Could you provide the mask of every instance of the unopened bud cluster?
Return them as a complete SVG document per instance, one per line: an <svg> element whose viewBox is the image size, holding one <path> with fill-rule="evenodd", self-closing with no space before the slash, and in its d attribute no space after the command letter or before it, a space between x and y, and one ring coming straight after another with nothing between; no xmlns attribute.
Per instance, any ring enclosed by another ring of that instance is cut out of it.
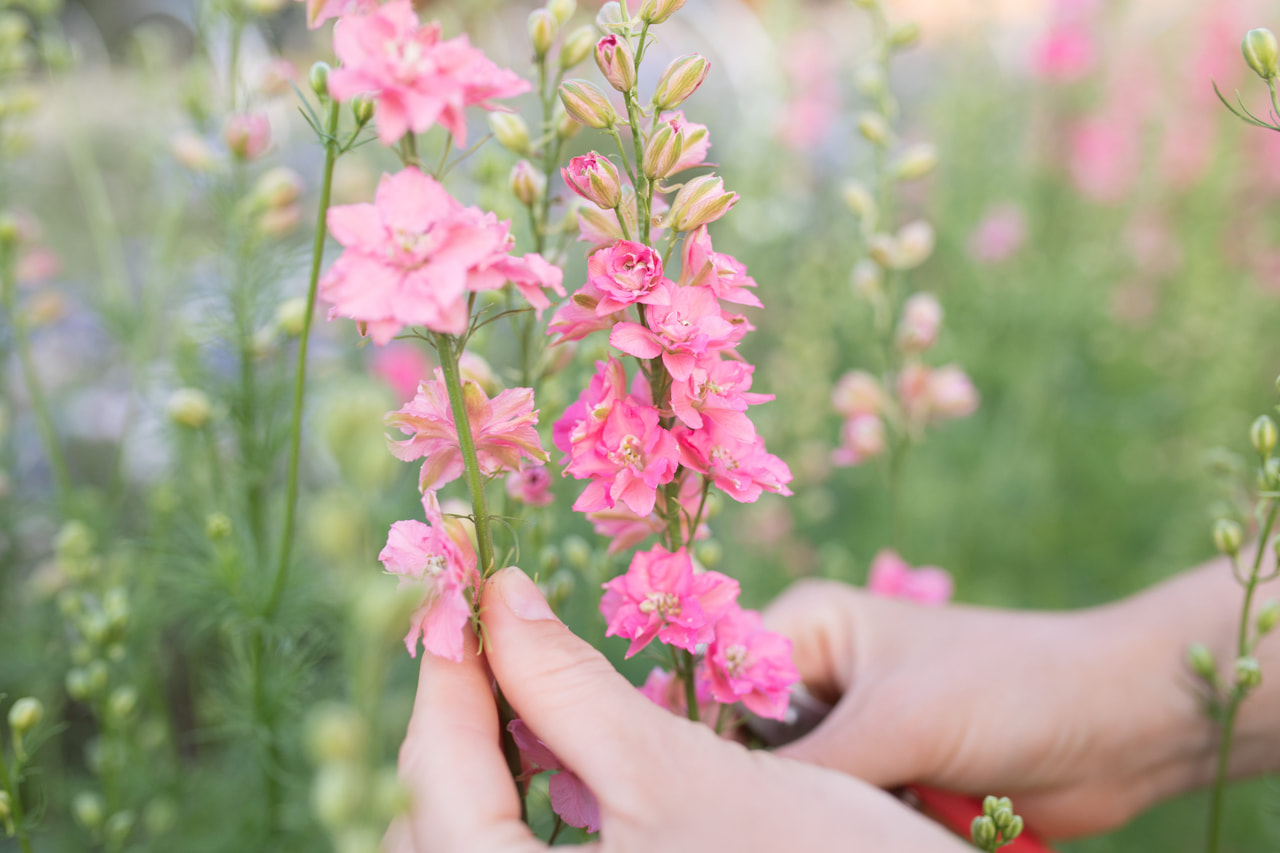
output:
<svg viewBox="0 0 1280 853"><path fill-rule="evenodd" d="M1023 826L1023 819L1014 813L1011 801L1006 797L999 798L989 796L984 799L982 815L975 817L971 825L971 839L979 849L991 852L1011 843L1022 834Z"/></svg>

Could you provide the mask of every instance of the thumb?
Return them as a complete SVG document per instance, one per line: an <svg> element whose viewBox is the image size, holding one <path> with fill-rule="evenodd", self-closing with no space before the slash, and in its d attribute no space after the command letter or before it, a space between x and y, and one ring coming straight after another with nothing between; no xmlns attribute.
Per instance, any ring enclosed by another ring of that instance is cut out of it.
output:
<svg viewBox="0 0 1280 853"><path fill-rule="evenodd" d="M554 614L532 580L519 569L512 566L493 575L485 584L480 615L485 629L485 653L493 675L509 702L538 736L598 795L617 785L622 769L669 750L674 718L641 695L595 648L571 632Z"/></svg>

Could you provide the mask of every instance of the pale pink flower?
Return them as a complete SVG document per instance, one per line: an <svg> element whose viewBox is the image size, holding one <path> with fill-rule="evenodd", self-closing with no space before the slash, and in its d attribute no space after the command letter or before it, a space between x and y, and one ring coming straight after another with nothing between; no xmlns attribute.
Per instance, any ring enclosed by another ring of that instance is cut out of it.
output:
<svg viewBox="0 0 1280 853"><path fill-rule="evenodd" d="M930 293L920 292L912 295L905 302L896 337L897 346L903 351L909 353L923 352L933 346L937 339L943 320L943 309L936 297Z"/></svg>
<svg viewBox="0 0 1280 853"><path fill-rule="evenodd" d="M611 328L623 315L618 312L602 315L596 310L605 295L588 281L555 311L548 325L547 334L556 336L551 345L555 346L569 342L581 340L594 332Z"/></svg>
<svg viewBox="0 0 1280 853"><path fill-rule="evenodd" d="M671 294L661 285L670 283L664 277L661 257L651 248L636 242L620 240L611 246L593 253L588 260L587 283L602 296L595 309L597 315L601 317L614 313L636 303L667 305Z"/></svg>
<svg viewBox="0 0 1280 853"><path fill-rule="evenodd" d="M867 585L868 591L876 595L903 599L926 605L942 605L950 600L953 590L952 578L946 570L930 566L913 568L894 551L886 549L876 554L871 565Z"/></svg>
<svg viewBox="0 0 1280 853"><path fill-rule="evenodd" d="M465 147L467 132L464 110L471 105L494 111L493 99L514 97L530 90L530 84L511 71L497 66L470 44L465 34L442 42L439 23L421 25L410 0L393 0L367 15L345 18L334 32L334 51L343 64L329 73L329 95L341 102L367 92L377 100L375 118L380 141L390 147L408 132L422 133L438 122L452 134L457 147Z"/></svg>
<svg viewBox="0 0 1280 853"><path fill-rule="evenodd" d="M778 134L783 145L794 150L814 149L829 133L840 114L840 89L836 82L840 77L839 50L834 47L829 33L814 29L795 34L789 39L782 53L793 97L787 102L784 114L778 126Z"/></svg>
<svg viewBox="0 0 1280 853"><path fill-rule="evenodd" d="M666 281L658 286L662 293L651 296L652 301L644 310L648 326L623 321L614 325L610 335L610 344L624 353L640 358L653 358L661 356L667 370L676 381L687 380L698 361L715 352L732 348L751 327L741 315L724 315L711 289L698 287L679 287Z"/></svg>
<svg viewBox="0 0 1280 853"><path fill-rule="evenodd" d="M62 263L60 257L50 249L39 246L35 246L21 249L14 270L16 280L25 286L41 283L58 275L62 270Z"/></svg>
<svg viewBox="0 0 1280 853"><path fill-rule="evenodd" d="M403 342L393 342L384 347L374 351L371 370L388 384L402 400L408 400L414 397L420 382L431 373L431 364L419 347Z"/></svg>
<svg viewBox="0 0 1280 853"><path fill-rule="evenodd" d="M707 650L704 663L709 679L711 695L718 701L727 704L740 701L751 712L763 718L784 719L789 703L791 688L801 679L792 659L792 645L790 640L780 634L766 630L758 613L740 608L735 604L715 623L713 640Z"/></svg>
<svg viewBox="0 0 1280 853"><path fill-rule="evenodd" d="M426 588L425 598L412 617L411 629L404 639L407 649L415 658L420 637L426 651L437 656L460 662L463 654L465 629L472 611L466 592L478 593L479 579L476 556L466 531L459 522L443 517L434 493L428 492L422 501L429 524L413 520L397 521L391 526L386 545L378 556L386 570L401 577L401 586L422 583Z"/></svg>
<svg viewBox="0 0 1280 853"><path fill-rule="evenodd" d="M546 506L553 502L554 498L550 491L551 477L544 465L524 465L517 471L510 472L506 480L507 493L511 498L531 506Z"/></svg>
<svg viewBox="0 0 1280 853"><path fill-rule="evenodd" d="M1034 45L1031 63L1033 71L1042 78L1058 82L1071 82L1083 79L1097 64L1097 50L1093 34L1083 26L1075 24L1059 24L1054 26Z"/></svg>
<svg viewBox="0 0 1280 853"><path fill-rule="evenodd" d="M622 180L617 168L609 159L593 151L573 158L561 170L561 176L567 186L579 196L591 202L602 210L611 211L622 203ZM607 218L613 214L605 214Z"/></svg>
<svg viewBox="0 0 1280 853"><path fill-rule="evenodd" d="M682 143L681 155L667 174L672 175L693 167L703 165L708 151L711 146L707 126L690 122L686 119L683 111L678 110L662 113L659 118L659 122L669 125L673 131L681 135Z"/></svg>
<svg viewBox="0 0 1280 853"><path fill-rule="evenodd" d="M834 410L847 418L866 414L877 415L882 411L884 404L884 392L878 379L866 371L849 371L840 377L833 389L831 399Z"/></svg>
<svg viewBox="0 0 1280 853"><path fill-rule="evenodd" d="M328 19L350 14L363 14L376 11L382 0L299 0L307 4L307 19L308 27L312 29L318 28Z"/></svg>
<svg viewBox="0 0 1280 853"><path fill-rule="evenodd" d="M463 388L467 416L477 450L481 473L487 476L518 469L522 458L544 463L547 459L536 430L538 413L534 408L533 390L526 388L507 389L491 401L477 383L466 381ZM420 475L420 489L424 491L437 489L462 475L464 464L442 371L437 368L435 381L422 381L415 397L402 408L389 414L385 422L412 437L401 441L389 441L389 449L399 460L410 461L426 457Z"/></svg>
<svg viewBox="0 0 1280 853"><path fill-rule="evenodd" d="M579 443L574 446L574 453L564 471L578 479L591 478L589 483L572 507L578 512L594 512L613 507L616 502L621 502L638 515L644 516L653 511L658 487L672 480L679 462L680 453L675 439L670 432L659 425L660 417L658 410L628 397L613 406L590 443Z"/></svg>
<svg viewBox="0 0 1280 853"><path fill-rule="evenodd" d="M912 362L903 367L897 378L896 391L899 403L904 414L908 420L917 423L923 422L929 415L929 394L932 371L926 366L917 362Z"/></svg>
<svg viewBox="0 0 1280 853"><path fill-rule="evenodd" d="M968 247L972 257L982 263L990 264L1002 262L1015 254L1022 246L1026 239L1027 228L1026 220L1021 208L1012 204L1003 204L992 208L986 213L970 237Z"/></svg>
<svg viewBox="0 0 1280 853"><path fill-rule="evenodd" d="M947 365L934 370L930 375L928 387L928 407L932 416L939 419L956 419L966 417L974 413L979 406L979 395L968 375L956 365Z"/></svg>
<svg viewBox="0 0 1280 853"><path fill-rule="evenodd" d="M283 95L291 91L293 82L297 76L296 66L288 60L283 58L275 58L268 62L261 72L259 77L258 88L264 95L273 96Z"/></svg>
<svg viewBox="0 0 1280 853"><path fill-rule="evenodd" d="M745 412L749 406L771 401L775 396L749 392L755 367L744 362L712 356L697 362L686 380L673 380L670 391L670 403L672 411L681 422L690 428L697 429L704 427L704 418L717 423L720 428L745 439L754 436L754 427Z"/></svg>
<svg viewBox="0 0 1280 853"><path fill-rule="evenodd" d="M1184 107L1182 111L1176 111L1171 114L1164 129L1160 154L1160 173L1168 183L1176 188L1185 189L1195 185L1203 178L1211 165L1218 136L1218 125L1215 118L1193 112L1191 107ZM1203 112L1213 107L1202 107Z"/></svg>
<svg viewBox="0 0 1280 853"><path fill-rule="evenodd" d="M881 455L886 447L886 438L884 424L877 414L861 413L848 418L842 425L840 435L840 446L832 452L831 460L835 465L844 467L857 465L867 460Z"/></svg>
<svg viewBox="0 0 1280 853"><path fill-rule="evenodd" d="M596 372L575 403L571 404L553 426L553 444L566 454L565 462L586 451L578 448L582 445L589 445L595 442L609 411L627 395L627 379L625 369L620 360L611 357L605 361L596 361ZM642 397L641 402L651 402L648 397Z"/></svg>
<svg viewBox="0 0 1280 853"><path fill-rule="evenodd" d="M659 667L654 667L639 690L641 694L657 705L681 717L687 716L687 696L683 681L675 678L674 674ZM702 677L695 677L695 700L698 706L699 719L710 723L715 721L719 715L720 705L712 697L709 679Z"/></svg>
<svg viewBox="0 0 1280 853"><path fill-rule="evenodd" d="M620 636L632 641L625 657L632 657L656 637L662 642L693 652L698 644L712 641L714 624L735 604L739 591L738 582L713 570L694 574L691 558L685 548L681 548L673 553L658 545L648 552L636 552L627 572L604 584L605 593L599 606L608 624L606 636Z"/></svg>
<svg viewBox="0 0 1280 853"><path fill-rule="evenodd" d="M589 789L532 731L522 719L514 719L506 726L529 767L525 774L525 778L544 772L552 773L548 785L552 810L570 826L585 829L591 833L599 832L601 825L598 801Z"/></svg>
<svg viewBox="0 0 1280 853"><path fill-rule="evenodd" d="M680 445L680 462L686 467L710 477L715 485L736 501L744 503L754 503L765 491L787 495L792 494L787 485L793 477L785 462L766 451L764 439L757 435L743 438L723 429L715 421L709 421L704 429L692 430L678 424L674 430Z"/></svg>
<svg viewBox="0 0 1280 853"><path fill-rule="evenodd" d="M762 307L758 298L749 289L758 285L747 273L745 265L728 254L714 252L707 227L703 225L686 238L683 251L683 264L679 283L683 286L706 287L718 298L728 302L756 307Z"/></svg>
<svg viewBox="0 0 1280 853"><path fill-rule="evenodd" d="M1105 203L1115 203L1127 195L1140 171L1140 130L1130 121L1118 116L1106 116L1080 121L1069 133L1069 170L1073 183L1081 194L1093 201Z"/></svg>
<svg viewBox="0 0 1280 853"><path fill-rule="evenodd" d="M229 151L237 158L243 160L254 160L261 156L266 150L270 142L271 134L270 124L266 116L260 113L244 113L229 116L223 131L223 139Z"/></svg>
<svg viewBox="0 0 1280 853"><path fill-rule="evenodd" d="M662 533L669 526L665 514L666 498L664 492L659 490L654 510L648 516L640 516L628 509L624 503L618 503L612 508L586 513L596 533L610 540L607 552L610 556L629 550L653 535ZM702 507L702 495L701 478L688 476L682 479L677 499L681 508L678 512L682 540L689 539L689 526ZM693 540L702 540L710 537L710 529L703 520L693 533Z"/></svg>

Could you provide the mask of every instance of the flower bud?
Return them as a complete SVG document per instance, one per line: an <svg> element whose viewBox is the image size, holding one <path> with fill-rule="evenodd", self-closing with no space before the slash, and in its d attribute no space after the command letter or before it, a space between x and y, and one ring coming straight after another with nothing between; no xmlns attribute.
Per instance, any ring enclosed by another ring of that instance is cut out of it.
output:
<svg viewBox="0 0 1280 853"><path fill-rule="evenodd" d="M363 811L366 789L365 775L360 768L347 762L335 762L322 765L314 778L312 790L312 808L322 824L331 829L336 829L353 822Z"/></svg>
<svg viewBox="0 0 1280 853"><path fill-rule="evenodd" d="M679 232L693 231L702 225L715 221L724 216L739 200L738 194L724 190L723 179L715 175L705 175L688 182L681 188L671 206L668 216L668 221L673 229Z"/></svg>
<svg viewBox="0 0 1280 853"><path fill-rule="evenodd" d="M926 143L920 143L907 148L895 162L892 168L892 175L899 180L913 180L923 177L933 171L936 167L938 159L936 149L933 145Z"/></svg>
<svg viewBox="0 0 1280 853"><path fill-rule="evenodd" d="M1213 528L1213 541L1219 552L1229 556L1235 556L1239 551L1242 541L1242 528L1238 523L1230 519L1223 518L1216 521Z"/></svg>
<svg viewBox="0 0 1280 853"><path fill-rule="evenodd" d="M718 542L714 540L709 540L699 543L695 547L695 556L698 562L705 568L713 568L722 561L724 552L723 546Z"/></svg>
<svg viewBox="0 0 1280 853"><path fill-rule="evenodd" d="M312 760L319 764L338 762L360 763L367 759L368 733L365 721L355 709L342 703L329 702L317 707L308 714L305 725L306 744Z"/></svg>
<svg viewBox="0 0 1280 853"><path fill-rule="evenodd" d="M858 182L851 182L845 185L842 194L847 207L862 220L864 229L869 228L874 228L878 213L878 206L871 191L864 185Z"/></svg>
<svg viewBox="0 0 1280 853"><path fill-rule="evenodd" d="M854 73L854 86L859 93L870 99L878 99L885 90L886 84L884 72L875 62L866 62L857 68Z"/></svg>
<svg viewBox="0 0 1280 853"><path fill-rule="evenodd" d="M504 148L518 155L525 155L529 153L530 147L530 136L529 129L526 123L518 114L509 112L496 111L489 114L488 121L489 126L496 139Z"/></svg>
<svg viewBox="0 0 1280 853"><path fill-rule="evenodd" d="M896 50L905 49L912 46L918 42L920 37L920 26L914 22L906 22L895 27L889 35L888 43L890 48Z"/></svg>
<svg viewBox="0 0 1280 853"><path fill-rule="evenodd" d="M195 429L200 429L207 423L211 415L212 405L207 395L201 390L189 388L182 388L172 393L169 398L167 408L170 419L180 425Z"/></svg>
<svg viewBox="0 0 1280 853"><path fill-rule="evenodd" d="M0 824L3 824L10 820L12 815L12 801L8 792L4 790L0 789Z"/></svg>
<svg viewBox="0 0 1280 853"><path fill-rule="evenodd" d="M322 61L318 61L312 65L308 75L308 82L312 91L320 98L325 100L328 96L328 80L331 69L329 64Z"/></svg>
<svg viewBox="0 0 1280 853"><path fill-rule="evenodd" d="M912 295L905 303L897 332L896 343L900 350L907 353L918 353L927 350L936 342L943 320L943 309L936 297L929 293L921 292Z"/></svg>
<svg viewBox="0 0 1280 853"><path fill-rule="evenodd" d="M1006 841L1013 840L1010 831L1016 820L1018 827L1018 832L1021 832L1021 822L1009 807L1002 806L994 810L990 816L997 829L1001 834L1002 840Z"/></svg>
<svg viewBox="0 0 1280 853"><path fill-rule="evenodd" d="M584 570L590 565L592 557L592 548L581 536L572 535L565 538L562 544L562 551L568 564L579 570Z"/></svg>
<svg viewBox="0 0 1280 853"><path fill-rule="evenodd" d="M683 152L684 143L683 132L677 130L668 122L662 122L657 129L650 137L643 151L642 170L647 177L655 179L666 177L673 172Z"/></svg>
<svg viewBox="0 0 1280 853"><path fill-rule="evenodd" d="M634 55L626 39L613 35L606 35L597 42L594 53L597 66L607 81L619 92L628 92L635 86L636 76Z"/></svg>
<svg viewBox="0 0 1280 853"><path fill-rule="evenodd" d="M1255 420L1251 426L1250 435L1251 442L1259 454L1265 458L1271 455L1277 444L1277 428L1275 423L1268 415L1262 415Z"/></svg>
<svg viewBox="0 0 1280 853"><path fill-rule="evenodd" d="M640 19L646 23L652 25L664 23L677 11L684 6L686 0L645 0L640 9L639 14Z"/></svg>
<svg viewBox="0 0 1280 853"><path fill-rule="evenodd" d="M351 102L351 108L353 117L357 125L362 127L372 120L376 111L376 103L374 99L368 95L364 94L359 94L354 97Z"/></svg>
<svg viewBox="0 0 1280 853"><path fill-rule="evenodd" d="M90 694L90 688L87 670L77 667L68 671L65 680L65 685L68 695L76 701L84 701Z"/></svg>
<svg viewBox="0 0 1280 853"><path fill-rule="evenodd" d="M264 153L270 142L271 134L270 124L265 115L258 113L246 113L230 116L224 129L223 138L230 153L239 160L246 161L257 159Z"/></svg>
<svg viewBox="0 0 1280 853"><path fill-rule="evenodd" d="M1278 52L1277 39L1268 28L1256 28L1247 32L1242 41L1241 47L1242 53L1249 67L1264 80L1271 80L1280 75L1280 66L1278 66Z"/></svg>
<svg viewBox="0 0 1280 853"><path fill-rule="evenodd" d="M217 163L214 153L204 139L198 135L188 132L179 132L170 140L170 151L175 160L182 166L191 171L199 173L206 173L212 171Z"/></svg>
<svg viewBox="0 0 1280 853"><path fill-rule="evenodd" d="M896 235L897 250L896 265L898 269L909 269L919 266L932 254L935 242L935 231L929 223L922 221L914 221L902 227Z"/></svg>
<svg viewBox="0 0 1280 853"><path fill-rule="evenodd" d="M626 33L630 28L630 23L628 17L624 15L621 5L617 0L611 0L600 7L595 20L596 28L605 33Z"/></svg>
<svg viewBox="0 0 1280 853"><path fill-rule="evenodd" d="M1268 599L1261 607L1256 618L1255 626L1260 635L1265 635L1271 632L1280 622L1280 602L1275 599Z"/></svg>
<svg viewBox="0 0 1280 853"><path fill-rule="evenodd" d="M992 818L986 815L974 817L971 827L971 839L976 846L983 850L991 850L997 839L997 829Z"/></svg>
<svg viewBox="0 0 1280 853"><path fill-rule="evenodd" d="M604 210L614 210L620 205L622 198L621 178L616 166L604 156L593 151L587 154L572 158L567 166L561 168L561 175L567 186L575 193Z"/></svg>
<svg viewBox="0 0 1280 853"><path fill-rule="evenodd" d="M221 512L213 512L206 516L205 523L205 534L208 539L215 541L223 539L230 535L233 528L232 521L229 516Z"/></svg>
<svg viewBox="0 0 1280 853"><path fill-rule="evenodd" d="M525 206L532 207L540 201L546 189L546 179L544 175L535 169L528 160L521 159L513 166L509 180L511 189L516 198Z"/></svg>
<svg viewBox="0 0 1280 853"><path fill-rule="evenodd" d="M114 850L121 849L133 829L135 822L135 814L130 810L123 810L114 814L107 820L103 831L107 849Z"/></svg>
<svg viewBox="0 0 1280 853"><path fill-rule="evenodd" d="M38 725L43 717L44 709L43 705L39 700L32 697L23 697L14 702L10 709L8 716L9 725L15 735L20 737L28 732Z"/></svg>
<svg viewBox="0 0 1280 853"><path fill-rule="evenodd" d="M596 43L596 29L588 25L576 29L566 37L562 45L559 56L559 65L562 70L568 70L583 62L592 51Z"/></svg>
<svg viewBox="0 0 1280 853"><path fill-rule="evenodd" d="M556 20L558 24L562 25L572 18L577 8L576 0L548 0L546 7L551 13Z"/></svg>
<svg viewBox="0 0 1280 853"><path fill-rule="evenodd" d="M889 139L890 131L886 120L878 113L865 112L859 116L857 122L858 130L864 138L876 145L886 145Z"/></svg>
<svg viewBox="0 0 1280 853"><path fill-rule="evenodd" d="M854 266L851 275L851 285L855 295L869 300L878 298L883 292L883 272L881 266L869 259L863 259Z"/></svg>
<svg viewBox="0 0 1280 853"><path fill-rule="evenodd" d="M138 705L139 697L137 689L130 685L123 685L112 692L107 704L108 715L117 722L125 722L132 716Z"/></svg>
<svg viewBox="0 0 1280 853"><path fill-rule="evenodd" d="M1254 689L1262 683L1262 674L1259 662L1252 656L1239 657L1235 662L1234 673L1236 686L1245 691Z"/></svg>
<svg viewBox="0 0 1280 853"><path fill-rule="evenodd" d="M72 811L75 818L81 825L90 830L98 828L102 823L105 817L105 806L100 796L92 792L85 791L76 795L72 803Z"/></svg>
<svg viewBox="0 0 1280 853"><path fill-rule="evenodd" d="M1195 643L1188 647L1186 657L1188 666L1200 677L1211 684L1217 680L1217 665L1211 651L1204 644Z"/></svg>
<svg viewBox="0 0 1280 853"><path fill-rule="evenodd" d="M558 22L553 14L546 9L536 9L529 15L527 23L529 36L535 52L537 59L541 60L548 52L555 38L558 28Z"/></svg>
<svg viewBox="0 0 1280 853"><path fill-rule="evenodd" d="M705 79L709 71L710 63L705 57L697 54L691 54L674 59L661 76L654 92L653 99L654 108L659 112L671 109L684 102L695 92Z"/></svg>
<svg viewBox="0 0 1280 853"><path fill-rule="evenodd" d="M255 205L268 208L279 208L287 206L298 200L305 187L302 177L295 171L286 167L275 167L264 173L255 184L251 200Z"/></svg>
<svg viewBox="0 0 1280 853"><path fill-rule="evenodd" d="M1024 822L1022 817L1017 815L1012 815L1007 822L1005 826L1000 827L1002 834L1002 840L1006 842L1011 842L1020 836L1024 827Z"/></svg>
<svg viewBox="0 0 1280 853"><path fill-rule="evenodd" d="M98 695L105 691L109 680L109 672L106 663L100 660L94 660L89 663L85 670L87 677L87 684L90 695Z"/></svg>
<svg viewBox="0 0 1280 853"><path fill-rule="evenodd" d="M605 94L587 80L571 79L563 83L559 90L561 100L569 116L582 125L596 129L606 129L614 126L617 121L617 114Z"/></svg>
<svg viewBox="0 0 1280 853"><path fill-rule="evenodd" d="M1263 491L1274 491L1280 488L1280 458L1270 456L1258 470L1257 481L1258 488Z"/></svg>
<svg viewBox="0 0 1280 853"><path fill-rule="evenodd" d="M868 240L868 254L873 262L882 269L891 269L897 265L898 249L897 241L890 235L879 233L872 235Z"/></svg>

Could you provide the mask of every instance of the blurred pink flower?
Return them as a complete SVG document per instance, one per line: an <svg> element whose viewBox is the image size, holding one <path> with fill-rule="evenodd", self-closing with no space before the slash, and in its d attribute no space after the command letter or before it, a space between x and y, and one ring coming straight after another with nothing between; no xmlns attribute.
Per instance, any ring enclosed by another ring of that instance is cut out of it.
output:
<svg viewBox="0 0 1280 853"><path fill-rule="evenodd" d="M1027 229L1025 217L1020 207L1013 204L1002 204L989 209L970 237L968 245L971 256L979 262L991 264L1003 261L1015 254L1025 242Z"/></svg>
<svg viewBox="0 0 1280 853"><path fill-rule="evenodd" d="M857 465L883 453L886 447L886 440L884 424L880 417L874 414L863 413L854 415L843 422L840 434L840 446L832 452L831 460L833 464L844 467Z"/></svg>
<svg viewBox="0 0 1280 853"><path fill-rule="evenodd" d="M465 35L442 41L439 23L421 25L410 0L393 0L367 15L344 18L334 33L334 50L342 65L329 73L329 95L343 102L365 92L377 98L375 118L380 141L390 147L408 132L422 133L438 122L450 132L458 148L465 147L467 130L464 112L470 105L489 110L497 109L492 99L514 97L530 90L530 84L510 70L500 68L471 45Z"/></svg>
<svg viewBox="0 0 1280 853"><path fill-rule="evenodd" d="M1080 122L1071 129L1069 137L1069 173L1078 191L1091 200L1104 203L1116 203L1128 194L1139 172L1139 128L1129 120L1118 116L1097 116Z"/></svg>
<svg viewBox="0 0 1280 853"><path fill-rule="evenodd" d="M1202 179L1211 164L1218 135L1217 116L1207 115L1201 112L1214 107L1202 108L1186 106L1180 111L1172 114L1165 125L1160 153L1160 172L1165 181L1175 188L1183 189L1193 186Z"/></svg>
<svg viewBox="0 0 1280 853"><path fill-rule="evenodd" d="M509 473L505 484L508 495L514 499L531 506L546 506L553 502L554 496L550 493L551 477L544 465L523 465L519 470Z"/></svg>
<svg viewBox="0 0 1280 853"><path fill-rule="evenodd" d="M953 590L953 583L950 574L942 569L934 567L913 568L894 551L886 549L877 553L871 564L867 586L868 591L876 595L903 599L926 605L942 605L950 600Z"/></svg>
<svg viewBox="0 0 1280 853"><path fill-rule="evenodd" d="M362 14L375 11L380 4L382 0L299 0L307 4L307 17L308 27L314 29L319 27L328 19L354 13Z"/></svg>
<svg viewBox="0 0 1280 853"><path fill-rule="evenodd" d="M297 76L296 66L288 60L283 58L275 58L268 62L259 74L258 88L264 95L275 96L286 94L291 91L293 82Z"/></svg>
<svg viewBox="0 0 1280 853"><path fill-rule="evenodd" d="M1042 78L1058 82L1071 82L1083 79L1097 64L1097 49L1094 36L1087 28L1078 24L1055 24L1034 44L1031 60L1032 70Z"/></svg>
<svg viewBox="0 0 1280 853"><path fill-rule="evenodd" d="M805 150L815 148L831 131L840 113L840 92L836 82L839 78L839 52L832 47L830 35L815 29L797 33L789 39L782 52L790 90L793 94L786 104L777 129L779 139L783 145L793 150Z"/></svg>
<svg viewBox="0 0 1280 853"><path fill-rule="evenodd" d="M792 658L792 644L788 638L765 629L759 613L741 608L735 604L715 623L714 638L707 650L704 663L709 679L711 695L718 701L727 704L739 701L750 711L761 717L782 720L786 714L792 687L801 680Z"/></svg>
<svg viewBox="0 0 1280 853"><path fill-rule="evenodd" d="M383 379L397 394L403 400L411 400L417 391L419 383L431 373L430 362L419 347L403 342L392 342L385 347L375 350L372 359L372 369L375 374Z"/></svg>
<svg viewBox="0 0 1280 853"><path fill-rule="evenodd" d="M847 418L865 414L879 415L883 407L884 395L879 380L866 371L849 371L840 377L832 391L832 404L835 411Z"/></svg>
<svg viewBox="0 0 1280 853"><path fill-rule="evenodd" d="M903 352L918 353L929 349L936 341L943 322L943 309L935 295L925 292L918 292L910 296L904 304L902 314L896 336L896 344Z"/></svg>
<svg viewBox="0 0 1280 853"><path fill-rule="evenodd" d="M534 408L533 390L526 388L507 389L490 400L476 382L466 381L463 388L467 416L477 450L481 471L486 477L518 469L522 458L544 463L547 458L536 429L538 413ZM425 457L419 484L422 491L435 490L462 475L464 466L456 428L442 371L437 368L434 381L422 381L415 397L400 409L388 414L386 423L412 437L401 441L389 440L389 448L395 457L407 462Z"/></svg>
<svg viewBox="0 0 1280 853"><path fill-rule="evenodd" d="M977 410L979 403L979 396L971 380L963 370L954 365L946 365L931 371L928 387L928 406L932 416L941 419L953 419L967 417Z"/></svg>
<svg viewBox="0 0 1280 853"><path fill-rule="evenodd" d="M228 150L237 158L243 160L255 160L263 154L270 142L271 134L270 124L266 116L260 113L243 113L230 116L224 126L223 138Z"/></svg>
<svg viewBox="0 0 1280 853"><path fill-rule="evenodd" d="M707 227L703 225L686 238L683 249L683 261L679 284L683 286L706 287L719 299L732 303L758 307L763 307L759 300L749 288L757 287L755 280L747 274L746 266L732 256L714 251Z"/></svg>
<svg viewBox="0 0 1280 853"><path fill-rule="evenodd" d="M599 832L601 824L598 801L586 785L560 761L545 743L537 737L522 719L514 719L506 727L529 766L527 777L543 772L552 772L548 785L552 810L570 826L584 829L592 833Z"/></svg>

